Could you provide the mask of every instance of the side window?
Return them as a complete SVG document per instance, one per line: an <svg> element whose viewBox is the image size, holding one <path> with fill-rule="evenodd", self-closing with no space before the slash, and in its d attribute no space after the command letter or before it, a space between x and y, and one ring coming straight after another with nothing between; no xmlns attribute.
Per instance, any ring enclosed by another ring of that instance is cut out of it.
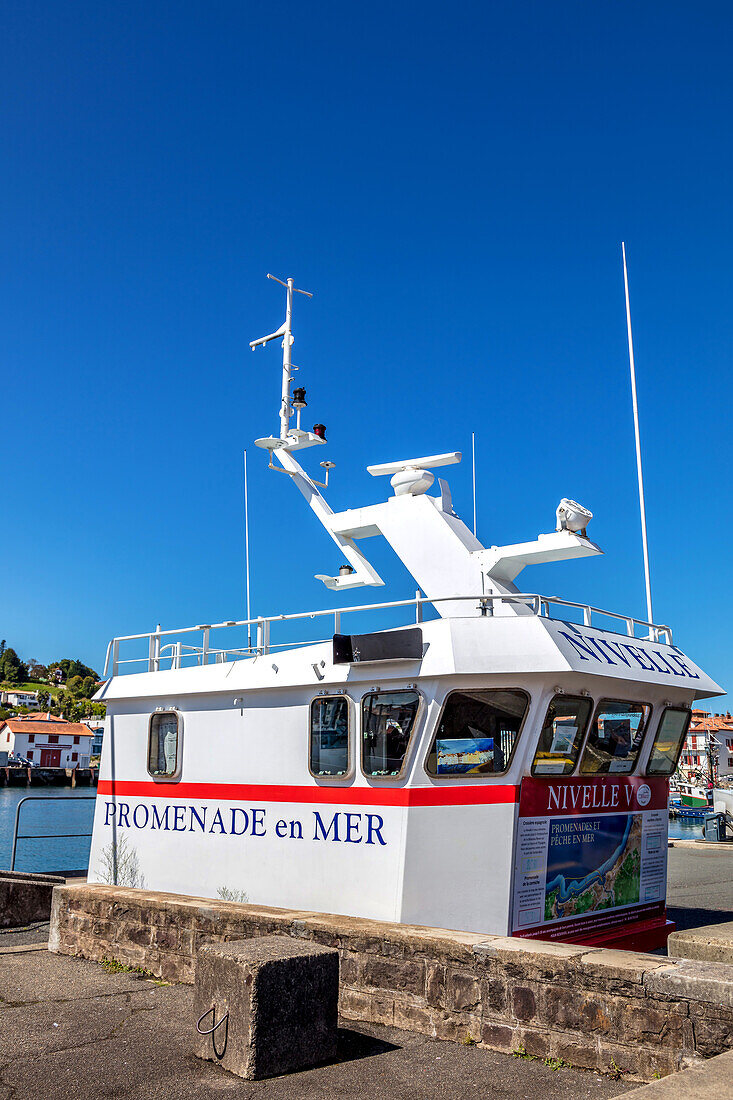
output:
<svg viewBox="0 0 733 1100"><path fill-rule="evenodd" d="M365 775L377 778L395 778L401 774L418 710L420 697L416 691L400 691L396 692L376 692L365 695L362 702L362 767Z"/></svg>
<svg viewBox="0 0 733 1100"><path fill-rule="evenodd" d="M675 770L687 733L692 713L687 709L667 707L664 712L653 743L649 760L646 771L646 775L670 776Z"/></svg>
<svg viewBox="0 0 733 1100"><path fill-rule="evenodd" d="M319 697L311 702L310 715L310 748L309 765L311 773L317 777L343 777L349 772L349 701L344 695L334 697Z"/></svg>
<svg viewBox="0 0 733 1100"><path fill-rule="evenodd" d="M604 700L599 705L589 732L579 770L584 774L630 774L634 768L647 726L651 708L646 704Z"/></svg>
<svg viewBox="0 0 733 1100"><path fill-rule="evenodd" d="M544 720L531 770L533 775L571 774L575 768L583 738L592 710L593 703L591 699L583 696L577 697L562 694L555 696L550 703Z"/></svg>
<svg viewBox="0 0 733 1100"><path fill-rule="evenodd" d="M446 700L438 722L435 736L426 761L426 769L430 775L438 777L491 775L506 771L523 721L529 706L529 697L522 691L514 690L453 691Z"/></svg>
<svg viewBox="0 0 733 1100"><path fill-rule="evenodd" d="M157 778L171 778L177 775L179 770L180 744L180 725L178 713L173 712L156 712L151 716L149 729L148 770L151 775Z"/></svg>

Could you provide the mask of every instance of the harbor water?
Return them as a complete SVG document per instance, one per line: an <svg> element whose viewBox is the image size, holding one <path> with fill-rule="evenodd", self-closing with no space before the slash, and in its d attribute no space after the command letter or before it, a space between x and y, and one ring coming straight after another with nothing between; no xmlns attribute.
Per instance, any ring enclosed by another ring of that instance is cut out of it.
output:
<svg viewBox="0 0 733 1100"><path fill-rule="evenodd" d="M18 839L15 870L41 872L87 870L91 836L64 838L60 834L91 833L94 807L95 788L55 788L45 794L37 788L15 787L0 787L0 869L10 869L13 831L18 804L29 795L39 799L24 804L21 810L19 834L45 834L41 839Z"/></svg>

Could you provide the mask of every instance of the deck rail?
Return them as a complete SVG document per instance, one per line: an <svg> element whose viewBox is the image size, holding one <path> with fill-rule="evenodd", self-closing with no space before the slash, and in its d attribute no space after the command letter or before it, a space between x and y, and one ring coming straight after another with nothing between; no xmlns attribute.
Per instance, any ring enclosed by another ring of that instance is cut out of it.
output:
<svg viewBox="0 0 733 1100"><path fill-rule="evenodd" d="M628 637L638 638L637 630L645 631L646 640L673 645L671 627L552 596L528 593L433 597L425 597L419 591L410 599L237 620L164 630L159 627L154 631L112 638L107 648L104 669L104 679L122 674L128 665L145 666L130 671L156 671L216 663L224 663L264 655L278 650L330 641L330 637L280 642L271 642L272 624L332 618L334 634L341 632L341 615L383 611L399 608L413 608L415 623L423 622L425 605L436 607L442 603L470 602L483 617L497 614L497 604L508 613L527 614L550 619L565 619L562 615L551 613L556 609L572 609L579 612L584 626L598 625L593 620L602 617L622 624ZM211 645L211 632L228 628L247 629L246 645L221 648ZM133 657L122 657L119 652L123 643L147 643L147 653ZM186 644L183 637L200 634L200 644Z"/></svg>
<svg viewBox="0 0 733 1100"><path fill-rule="evenodd" d="M46 803L50 801L62 801L66 803L77 803L81 801L96 800L96 795L75 796L72 800L67 796L42 795L34 796L24 796L17 804L16 809L11 847L10 872L15 870L17 846L19 840L42 839L88 838L92 836L92 832L74 833L61 833L54 831L43 833L25 834L19 833L22 806L31 801L37 801Z"/></svg>

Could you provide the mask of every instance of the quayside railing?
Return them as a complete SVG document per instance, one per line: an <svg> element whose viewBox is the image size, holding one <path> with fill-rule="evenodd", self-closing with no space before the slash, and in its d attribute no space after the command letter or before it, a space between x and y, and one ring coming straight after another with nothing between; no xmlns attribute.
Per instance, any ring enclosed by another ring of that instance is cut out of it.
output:
<svg viewBox="0 0 733 1100"><path fill-rule="evenodd" d="M150 672L234 661L331 640L331 637L271 642L271 629L274 624L333 619L333 633L341 633L341 616L379 612L401 608L413 608L414 622L422 623L426 606L434 608L441 603L471 602L480 615L490 617L496 614L519 614L567 620L567 615L551 614L555 608L579 612L583 626L595 626L599 617L622 624L628 637L638 638L640 629L647 640L672 645L672 631L669 627L557 597L531 593L501 594L427 598L418 591L412 599L228 621L164 630L159 627L151 632L116 637L108 644L104 668L104 679L127 671ZM246 645L212 646L211 633L228 629L244 629L247 633ZM138 642L144 653L133 657L122 657L119 652L123 644ZM200 644L188 644L184 638L200 634ZM136 665L134 670L122 666Z"/></svg>

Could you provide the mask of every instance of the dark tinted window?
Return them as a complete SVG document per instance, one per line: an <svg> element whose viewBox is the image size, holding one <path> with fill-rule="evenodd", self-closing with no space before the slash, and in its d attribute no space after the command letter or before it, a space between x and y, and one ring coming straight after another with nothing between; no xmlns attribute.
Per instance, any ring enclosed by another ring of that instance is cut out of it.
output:
<svg viewBox="0 0 733 1100"><path fill-rule="evenodd" d="M669 776L675 771L689 725L691 717L690 711L679 708L666 708L663 715L653 743L647 769L647 775L656 775Z"/></svg>
<svg viewBox="0 0 733 1100"><path fill-rule="evenodd" d="M427 771L433 776L480 776L500 773L506 770L529 702L527 695L523 691L503 690L453 691L445 702L426 764Z"/></svg>
<svg viewBox="0 0 733 1100"><path fill-rule="evenodd" d="M629 774L633 771L646 730L650 709L649 705L619 701L603 701L599 705L592 723L581 762L580 771L585 774Z"/></svg>
<svg viewBox="0 0 733 1100"><path fill-rule="evenodd" d="M556 695L550 703L542 728L532 767L532 774L539 775L569 774L574 770L578 757L584 734L592 711L593 702L590 698L564 695Z"/></svg>
<svg viewBox="0 0 733 1100"><path fill-rule="evenodd" d="M310 714L310 769L313 774L320 777L334 777L347 775L349 768L349 705L346 696L318 698L312 702Z"/></svg>
<svg viewBox="0 0 733 1100"><path fill-rule="evenodd" d="M179 723L178 716L175 712L153 713L150 722L148 769L151 775L162 778L168 778L174 776L178 770L179 740Z"/></svg>
<svg viewBox="0 0 733 1100"><path fill-rule="evenodd" d="M368 694L363 698L362 713L362 765L364 774L375 777L397 777L402 771L419 704L419 695L413 691L377 692Z"/></svg>

